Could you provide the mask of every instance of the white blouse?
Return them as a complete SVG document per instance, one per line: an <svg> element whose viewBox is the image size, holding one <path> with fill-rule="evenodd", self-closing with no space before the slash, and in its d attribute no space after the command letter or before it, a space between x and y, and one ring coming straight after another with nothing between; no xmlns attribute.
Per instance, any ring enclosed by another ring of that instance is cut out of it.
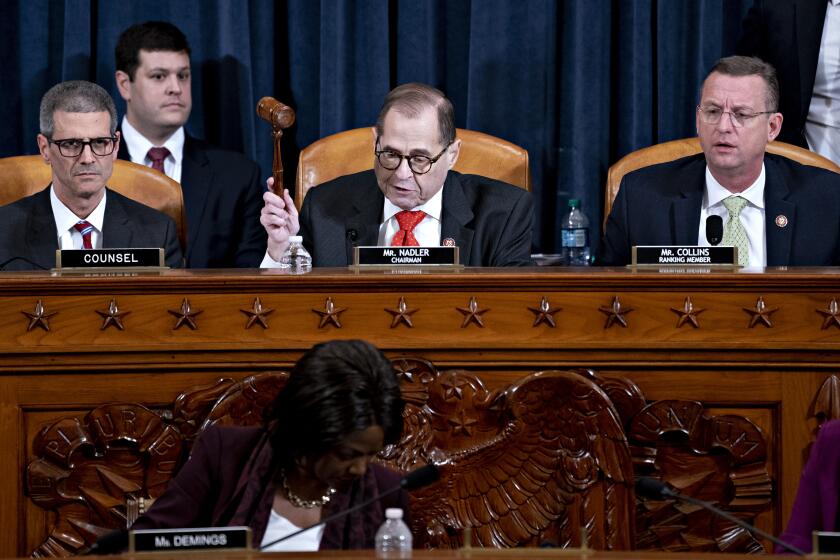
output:
<svg viewBox="0 0 840 560"><path fill-rule="evenodd" d="M323 524L306 531L294 537L263 550L265 552L292 551L318 551L325 527ZM268 523L261 543L261 547L268 543L299 530L300 528L291 523L289 520L277 513L272 508Z"/></svg>

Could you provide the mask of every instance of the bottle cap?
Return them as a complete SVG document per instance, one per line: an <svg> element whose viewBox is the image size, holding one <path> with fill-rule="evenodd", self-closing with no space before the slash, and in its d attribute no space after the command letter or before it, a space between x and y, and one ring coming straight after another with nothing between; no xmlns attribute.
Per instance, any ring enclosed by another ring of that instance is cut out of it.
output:
<svg viewBox="0 0 840 560"><path fill-rule="evenodd" d="M303 237L301 236L289 236L289 242L292 243L296 242L301 243L302 243Z"/></svg>
<svg viewBox="0 0 840 560"><path fill-rule="evenodd" d="M400 508L387 508L385 512L386 519L403 519L403 510Z"/></svg>
<svg viewBox="0 0 840 560"><path fill-rule="evenodd" d="M578 199L569 199L568 204L569 208L579 208L580 206L580 200Z"/></svg>

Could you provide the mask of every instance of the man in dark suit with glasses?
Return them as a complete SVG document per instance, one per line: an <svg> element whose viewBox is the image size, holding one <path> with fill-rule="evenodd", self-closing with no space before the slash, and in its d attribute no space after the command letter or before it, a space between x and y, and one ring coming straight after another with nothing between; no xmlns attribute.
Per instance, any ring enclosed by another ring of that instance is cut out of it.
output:
<svg viewBox="0 0 840 560"><path fill-rule="evenodd" d="M786 266L823 266L840 264L840 175L818 168L802 165L788 158L766 153L767 144L777 138L781 130L783 117L778 111L779 87L774 68L757 58L734 56L719 60L704 80L696 113L696 126L703 153L667 163L645 167L624 176L609 217L596 262L603 265L627 265L631 259L631 247L641 245L709 245L705 232L706 220L717 215L724 221L723 244L738 247L739 265L747 267Z"/></svg>
<svg viewBox="0 0 840 560"><path fill-rule="evenodd" d="M44 190L0 208L0 260L6 270L44 269L54 266L56 249L140 248L165 248L167 266L181 266L182 255L174 222L162 213L125 197L106 187L113 170L120 139L116 127L116 111L110 95L98 85L83 81L70 81L53 86L43 97L40 109L40 131L37 140L41 156L51 168L52 181Z"/></svg>
<svg viewBox="0 0 840 560"><path fill-rule="evenodd" d="M351 259L353 246L379 245L426 246L455 245L460 247L461 263L467 266L517 266L530 264L531 234L533 217L531 195L523 189L478 175L463 175L451 170L458 158L461 142L456 136L453 106L443 93L427 84L411 83L394 88L386 98L373 131L375 139L374 169L336 179L308 191L299 216L287 192L281 197L269 192L265 194L261 222L268 232L268 249L262 267L274 267L288 245L288 237L300 232L316 266L347 266Z"/></svg>

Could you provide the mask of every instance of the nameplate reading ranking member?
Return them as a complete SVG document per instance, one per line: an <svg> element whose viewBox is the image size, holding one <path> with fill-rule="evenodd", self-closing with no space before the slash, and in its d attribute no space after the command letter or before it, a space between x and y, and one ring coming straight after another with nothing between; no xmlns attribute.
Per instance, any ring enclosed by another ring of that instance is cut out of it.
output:
<svg viewBox="0 0 840 560"><path fill-rule="evenodd" d="M690 266L733 266L737 264L737 248L730 246L634 246L632 250L632 266L656 266L667 265Z"/></svg>

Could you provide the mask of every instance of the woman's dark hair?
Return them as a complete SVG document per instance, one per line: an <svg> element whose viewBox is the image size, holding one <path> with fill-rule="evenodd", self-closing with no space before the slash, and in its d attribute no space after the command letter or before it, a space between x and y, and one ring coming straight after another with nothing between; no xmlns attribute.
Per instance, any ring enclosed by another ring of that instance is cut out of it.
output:
<svg viewBox="0 0 840 560"><path fill-rule="evenodd" d="M265 419L272 432L272 443L276 458L282 467L290 467L296 458L304 456L320 457L336 447L350 434L377 425L383 429L385 445L396 443L401 436L403 425L402 415L404 407L397 378L391 364L375 346L362 340L337 340L316 345L300 358L291 371L287 383L274 402Z"/></svg>

